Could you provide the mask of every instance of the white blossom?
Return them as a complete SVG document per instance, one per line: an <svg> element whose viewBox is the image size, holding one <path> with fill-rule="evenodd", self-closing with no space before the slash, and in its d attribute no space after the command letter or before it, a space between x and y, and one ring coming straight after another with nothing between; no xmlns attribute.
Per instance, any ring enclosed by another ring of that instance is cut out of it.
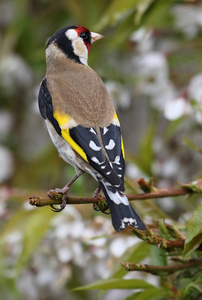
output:
<svg viewBox="0 0 202 300"><path fill-rule="evenodd" d="M129 107L131 102L131 98L129 90L123 85L118 82L114 81L108 81L106 82L105 83L106 87L115 107L120 107L125 109Z"/></svg>
<svg viewBox="0 0 202 300"><path fill-rule="evenodd" d="M10 178L10 177L13 173L14 169L14 162L12 153L8 148L3 146L4 145L0 145L0 183L1 183Z"/></svg>
<svg viewBox="0 0 202 300"><path fill-rule="evenodd" d="M13 54L4 58L0 61L0 83L4 90L4 91L10 95L15 92L18 87L22 88L22 87L27 89L30 85L32 81L32 74L31 70L24 60L19 56Z"/></svg>
<svg viewBox="0 0 202 300"><path fill-rule="evenodd" d="M202 73L200 73L192 77L192 78L189 83L188 88L188 95L190 99L194 100L199 103L202 104Z"/></svg>
<svg viewBox="0 0 202 300"><path fill-rule="evenodd" d="M173 9L173 14L175 18L175 26L184 33L186 37L191 39L195 37L198 34L202 27L202 5L175 5Z"/></svg>
<svg viewBox="0 0 202 300"><path fill-rule="evenodd" d="M190 105L185 98L181 97L174 99L166 103L165 106L164 114L165 118L171 121L176 120L188 113L190 113L191 109L191 107Z"/></svg>

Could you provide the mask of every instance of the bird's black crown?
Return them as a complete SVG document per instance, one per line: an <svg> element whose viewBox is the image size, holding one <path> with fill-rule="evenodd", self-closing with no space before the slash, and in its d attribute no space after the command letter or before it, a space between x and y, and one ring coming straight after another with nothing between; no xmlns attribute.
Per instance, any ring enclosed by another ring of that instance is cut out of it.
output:
<svg viewBox="0 0 202 300"><path fill-rule="evenodd" d="M55 43L62 51L68 58L73 59L78 63L81 63L78 56L76 55L75 55L72 44L71 40L69 40L65 34L66 31L70 29L75 29L78 27L76 26L69 26L58 30L48 41L46 47L47 48L53 43Z"/></svg>

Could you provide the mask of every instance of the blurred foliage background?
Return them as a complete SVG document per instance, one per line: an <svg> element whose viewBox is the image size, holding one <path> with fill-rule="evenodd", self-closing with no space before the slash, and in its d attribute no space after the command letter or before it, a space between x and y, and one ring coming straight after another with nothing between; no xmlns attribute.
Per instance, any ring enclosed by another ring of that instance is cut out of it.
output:
<svg viewBox="0 0 202 300"><path fill-rule="evenodd" d="M201 106L202 100L202 1L192 0L73 0L0 0L0 7L0 224L1 228L0 239L0 298L8 300L96 299L97 291L87 291L73 292L72 288L92 282L97 279L112 277L144 279L145 285L141 293L132 289L133 295L129 289L118 290L112 289L98 295L104 299L199 299L200 290L197 275L193 272L179 275L175 280L173 291L170 285L174 278L167 279L162 284L162 278L138 273L125 274L119 262L129 258L137 262L144 260L161 265L166 265L165 254L155 247L150 246L127 234L114 234L110 219L98 213L94 212L91 205L68 206L65 211L57 215L48 208L32 209L28 203L29 195L45 195L49 189L64 186L74 174L74 170L60 159L50 140L37 106L37 97L39 85L45 74L45 45L49 37L60 28L76 24L84 26L95 32L103 34L105 38L92 45L89 58L89 64L103 79L111 96L121 122L126 151L126 187L128 193L138 191L136 179L154 177L155 186L168 188L176 184L176 181L187 182L199 178L202 174L201 168L202 162L201 152L202 146L201 132L202 112ZM135 203L138 210L147 223L152 223L154 219L170 219L176 226L186 231L186 224L200 200L199 195L191 198L165 199ZM77 181L71 189L71 194L84 197L92 195L96 187L96 182L86 174ZM147 290L146 282L157 288ZM159 287L164 288L168 296L163 296Z"/></svg>

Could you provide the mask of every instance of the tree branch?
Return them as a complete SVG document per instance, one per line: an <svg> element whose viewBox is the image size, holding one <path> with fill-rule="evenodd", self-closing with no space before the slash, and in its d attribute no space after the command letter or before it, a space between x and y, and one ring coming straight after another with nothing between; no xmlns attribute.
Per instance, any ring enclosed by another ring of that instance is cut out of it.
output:
<svg viewBox="0 0 202 300"><path fill-rule="evenodd" d="M158 189L152 186L152 178L147 182L142 178L138 180L139 187L146 193L136 194L131 194L127 195L128 201L138 200L142 200L159 198L180 196L185 195L196 193L202 193L202 179L195 182L191 182L190 184L180 184L180 187L167 189ZM161 232L161 226L164 226L167 231L167 234L171 236L170 240L159 235L154 232L145 224L147 229L143 231L133 228L133 232L137 237L146 242L150 244L155 245L169 252L175 249L184 249L185 236L181 233L172 225L166 224L164 221L164 225L156 223ZM30 197L30 204L35 206L40 207L48 205L57 205L61 204L63 195L64 197L65 195L67 204L94 204L102 211L106 211L107 205L105 198L99 194L97 196L96 192L94 197L82 198L69 197L68 195L52 190L48 192L48 198L44 198L36 196ZM169 272L173 270L167 271Z"/></svg>
<svg viewBox="0 0 202 300"><path fill-rule="evenodd" d="M129 201L140 200L152 199L159 198L172 197L185 195L193 193L193 191L183 188L172 188L170 189L158 189L154 192L135 194L130 194L126 195ZM29 198L30 202L29 203L34 206L40 207L48 205L57 205L61 204L62 198L62 194L52 192L48 194L49 198L44 198L37 196L33 196ZM97 203L101 201L105 201L105 197L100 195L97 197L92 197L82 198L72 197L67 195L66 198L66 203L69 204L84 204Z"/></svg>
<svg viewBox="0 0 202 300"><path fill-rule="evenodd" d="M167 251L168 252L172 251L175 249L184 249L185 237L180 236L180 234L173 226L173 231L174 231L181 237L177 240L171 240L165 239L161 236L157 234L156 234L145 224L147 229L144 231L143 231L133 228L132 232L140 239L152 245L155 245L159 247L157 248L161 248ZM166 227L167 229L167 224L165 223L164 223Z"/></svg>
<svg viewBox="0 0 202 300"><path fill-rule="evenodd" d="M200 258L191 259L186 262L182 264L179 264L167 266L158 266L143 264L138 264L131 262L123 262L121 263L127 271L143 271L154 275L161 276L168 275L181 270L194 267L199 265L202 264L202 257L198 257Z"/></svg>
<svg viewBox="0 0 202 300"><path fill-rule="evenodd" d="M181 187L166 189L158 189L152 186L152 178L147 183L142 177L137 181L140 187L146 193L136 194L130 194L126 195L129 201L138 200L154 199L157 198L173 197L191 194L194 193L202 193L202 179L192 182L188 184L184 184L178 183ZM31 205L39 207L49 205L54 205L61 204L63 195L52 190L48 194L48 198L44 198L37 196L33 196L29 198ZM77 198L66 195L66 204L87 204L94 203L98 204L104 202L103 206L106 201L104 196L98 195L97 197Z"/></svg>

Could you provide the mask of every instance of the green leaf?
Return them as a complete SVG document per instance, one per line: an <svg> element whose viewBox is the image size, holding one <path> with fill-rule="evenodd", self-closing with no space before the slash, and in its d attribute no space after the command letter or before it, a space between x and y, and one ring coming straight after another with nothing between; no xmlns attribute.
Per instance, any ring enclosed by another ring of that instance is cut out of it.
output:
<svg viewBox="0 0 202 300"><path fill-rule="evenodd" d="M135 158L135 162L140 169L150 176L152 176L152 172L151 170L153 159L153 141L155 136L156 128L156 120L153 120L148 128L148 129L142 137L142 139L140 145L138 154Z"/></svg>
<svg viewBox="0 0 202 300"><path fill-rule="evenodd" d="M138 24L141 20L144 14L147 10L153 1L154 3L154 0L141 0L143 1L138 1L140 2L137 6L137 10L135 18L135 22Z"/></svg>
<svg viewBox="0 0 202 300"><path fill-rule="evenodd" d="M32 211L32 214L29 215L29 218L25 224L23 235L23 246L22 251L19 258L17 266L17 272L19 273L23 267L24 267L28 260L35 251L39 243L42 239L49 226L50 222L53 217L53 213L51 212L49 208L37 209Z"/></svg>
<svg viewBox="0 0 202 300"><path fill-rule="evenodd" d="M162 210L154 203L156 201L154 200L145 200L143 201L136 201L135 206L138 210L143 215L147 216L148 215L153 218L156 219L168 219L172 220L173 223L175 223L175 220L174 220Z"/></svg>
<svg viewBox="0 0 202 300"><path fill-rule="evenodd" d="M4 243L6 236L13 232L16 231L20 230L20 232L24 228L26 223L33 211L18 210L20 211L16 211L4 225L2 229L1 228L0 239L0 243Z"/></svg>
<svg viewBox="0 0 202 300"><path fill-rule="evenodd" d="M134 245L127 249L125 253L119 259L119 260L112 271L112 272L111 278L121 278L127 274L128 272L124 267L120 265L120 261L127 261L131 262L139 263L144 259L149 256L150 252L150 247L152 246L144 242L139 242L138 244Z"/></svg>
<svg viewBox="0 0 202 300"><path fill-rule="evenodd" d="M53 214L47 206L47 208L39 209L39 208L28 211L26 210L20 210L14 213L11 217L5 224L1 231L0 238L0 246L4 247L5 240L9 234L20 231L22 234L22 250L18 262L16 266L17 272L20 272L27 262L30 257L34 252L39 243L40 242L49 226L51 220L54 216L54 212Z"/></svg>
<svg viewBox="0 0 202 300"><path fill-rule="evenodd" d="M110 278L123 278L128 272L120 263L120 261L127 261L139 263L144 259L149 256L150 252L150 249L151 245L147 244L144 242L139 242L139 243L128 248L125 252L119 259L115 264L111 272L111 274ZM107 291L101 290L100 290L97 297L98 299L103 296L106 292Z"/></svg>
<svg viewBox="0 0 202 300"><path fill-rule="evenodd" d="M127 300L150 300L155 299L153 300L162 299L167 299L165 298L161 298L165 296L162 295L162 290L158 288L150 288L152 289L148 289L138 293L135 293L131 295L124 299Z"/></svg>
<svg viewBox="0 0 202 300"><path fill-rule="evenodd" d="M87 27L88 28L92 28L97 22L100 18L101 13L103 12L107 4L106 0L99 1L85 0L86 1L80 0L75 0L73 1L65 1L64 4L67 10L68 11L69 11L71 15L74 20L77 20L78 24L82 24L82 25Z"/></svg>
<svg viewBox="0 0 202 300"><path fill-rule="evenodd" d="M111 2L111 4L106 8L108 9L104 12L103 16L100 21L96 26L96 30L98 30L98 31L106 27L107 26L111 26L115 25L118 21L122 19L123 21L124 16L129 14L128 13L132 10L136 10L136 6L139 1L140 0L129 0L119 1L115 0Z"/></svg>
<svg viewBox="0 0 202 300"><path fill-rule="evenodd" d="M198 248L198 247L202 242L202 204L200 204L196 209L193 214L189 221L188 226L188 232L187 237L185 241L185 245L183 253L183 256L187 256L188 255L196 249Z"/></svg>
<svg viewBox="0 0 202 300"><path fill-rule="evenodd" d="M111 289L142 289L153 288L154 286L142 280L138 279L121 279L111 278L113 279L109 279L99 280L91 284L73 289L73 291L86 290L97 290L102 289L106 290Z"/></svg>
<svg viewBox="0 0 202 300"><path fill-rule="evenodd" d="M198 299L199 294L202 294L202 275L200 271L200 274L188 279L187 278L183 278L182 282L183 280L184 289L182 290L184 299Z"/></svg>
<svg viewBox="0 0 202 300"><path fill-rule="evenodd" d="M183 142L193 150L197 152L202 153L202 148L200 148L194 144L194 143L191 139L187 138L185 138L184 137Z"/></svg>
<svg viewBox="0 0 202 300"><path fill-rule="evenodd" d="M154 1L150 8L144 15L142 19L142 23L144 24L144 27L151 28L155 28L155 27L159 28L163 28L166 27L166 28L172 24L173 17L171 11L173 3L174 2L177 0L171 0L169 1Z"/></svg>
<svg viewBox="0 0 202 300"><path fill-rule="evenodd" d="M153 265L160 266L166 266L167 264L167 259L165 250L162 249L155 246L151 246L151 262Z"/></svg>

